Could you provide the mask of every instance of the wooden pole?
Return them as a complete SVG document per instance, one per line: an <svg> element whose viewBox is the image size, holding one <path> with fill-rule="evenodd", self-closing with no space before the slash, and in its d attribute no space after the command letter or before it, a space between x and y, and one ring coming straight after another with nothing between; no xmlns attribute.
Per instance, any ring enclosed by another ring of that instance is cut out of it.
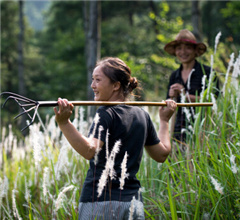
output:
<svg viewBox="0 0 240 220"><path fill-rule="evenodd" d="M109 105L107 106L116 105L123 105L142 106L166 106L166 103L164 102L157 102L139 101L133 101L119 102L101 101L68 101L74 105L79 106L88 106L95 105L93 106ZM213 106L213 103L209 102L205 102L201 103L177 103L177 106L180 107L204 107ZM58 101L38 101L39 105L39 107L56 106L58 105L57 102Z"/></svg>

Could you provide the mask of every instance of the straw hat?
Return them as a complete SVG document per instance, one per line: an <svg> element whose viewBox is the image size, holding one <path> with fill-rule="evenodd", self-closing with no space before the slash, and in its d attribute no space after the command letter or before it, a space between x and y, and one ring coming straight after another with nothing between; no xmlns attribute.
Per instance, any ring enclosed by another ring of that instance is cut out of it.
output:
<svg viewBox="0 0 240 220"><path fill-rule="evenodd" d="M195 56L200 56L207 51L207 46L203 43L197 43L195 36L189 31L185 29L181 30L180 31L177 35L174 41L172 41L165 45L164 50L171 55L177 56L175 54L175 47L181 43L191 44L196 45L197 55Z"/></svg>

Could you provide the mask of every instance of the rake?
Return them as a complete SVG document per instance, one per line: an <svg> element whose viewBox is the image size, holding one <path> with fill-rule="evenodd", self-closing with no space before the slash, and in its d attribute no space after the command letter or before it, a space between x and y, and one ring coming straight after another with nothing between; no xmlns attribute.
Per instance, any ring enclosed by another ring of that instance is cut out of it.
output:
<svg viewBox="0 0 240 220"><path fill-rule="evenodd" d="M58 105L57 101L36 101L12 92L2 92L0 95L1 96L7 95L8 96L2 106L3 108L7 102L12 99L13 100L20 106L23 111L13 118L16 119L25 114L29 117L30 121L28 125L24 127L21 131L23 131L29 127L34 121L39 107L53 107ZM76 106L97 106L106 105L110 106L115 105L124 105L143 106L166 106L166 102L159 102L137 101L115 102L105 101L68 101L71 103ZM209 106L213 106L213 103L209 102L204 102L202 103L177 103L178 108L179 107L194 107ZM31 112L33 111L32 117L29 113Z"/></svg>

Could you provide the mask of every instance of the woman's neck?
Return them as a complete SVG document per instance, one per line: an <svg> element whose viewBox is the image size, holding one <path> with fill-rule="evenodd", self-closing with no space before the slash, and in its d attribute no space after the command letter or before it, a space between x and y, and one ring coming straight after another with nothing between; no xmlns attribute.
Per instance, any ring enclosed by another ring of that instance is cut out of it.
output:
<svg viewBox="0 0 240 220"><path fill-rule="evenodd" d="M119 91L115 91L112 95L112 96L108 101L122 102L126 101L126 100L123 94L121 94L123 93Z"/></svg>

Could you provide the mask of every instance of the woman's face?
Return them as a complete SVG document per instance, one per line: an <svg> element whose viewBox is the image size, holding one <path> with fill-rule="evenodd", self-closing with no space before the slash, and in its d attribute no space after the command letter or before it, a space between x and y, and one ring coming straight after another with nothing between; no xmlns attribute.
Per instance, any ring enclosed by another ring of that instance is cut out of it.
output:
<svg viewBox="0 0 240 220"><path fill-rule="evenodd" d="M194 59L195 61L196 55L196 50L194 46L195 45L187 44L183 44L183 43L176 46L175 51L176 56L182 64L183 63L187 63L185 64L192 62Z"/></svg>
<svg viewBox="0 0 240 220"><path fill-rule="evenodd" d="M104 74L101 68L101 66L97 66L94 70L92 75L92 79L91 88L93 89L94 95L94 100L97 101L116 101L116 92L118 89L117 83L112 83L110 79Z"/></svg>

